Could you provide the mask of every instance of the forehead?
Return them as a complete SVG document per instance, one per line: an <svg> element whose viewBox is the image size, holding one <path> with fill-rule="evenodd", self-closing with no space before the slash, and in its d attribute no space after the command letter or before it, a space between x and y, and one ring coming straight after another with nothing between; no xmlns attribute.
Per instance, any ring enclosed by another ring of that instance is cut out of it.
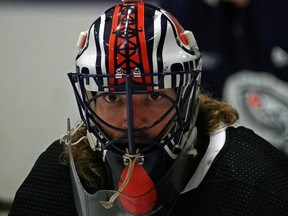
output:
<svg viewBox="0 0 288 216"><path fill-rule="evenodd" d="M143 94L150 94L154 92L158 92L162 94L171 95L177 94L176 93L176 89L174 88L166 88L167 89L150 90L152 91L147 90L133 91L132 90L132 95ZM122 91L117 91L111 92L99 91L97 92L98 96L100 94L107 94L105 95L114 94L125 95L126 93L126 91L124 90Z"/></svg>

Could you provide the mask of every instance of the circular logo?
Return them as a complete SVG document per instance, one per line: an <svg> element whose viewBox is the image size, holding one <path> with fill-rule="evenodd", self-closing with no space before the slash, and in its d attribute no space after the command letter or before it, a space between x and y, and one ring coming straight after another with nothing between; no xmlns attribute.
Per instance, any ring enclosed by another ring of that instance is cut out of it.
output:
<svg viewBox="0 0 288 216"><path fill-rule="evenodd" d="M241 71L228 77L224 85L223 92L223 99L237 109L240 115L239 123L244 126L251 128L258 134L267 140L276 147L288 154L288 83L280 80L271 74L270 73L249 71Z"/></svg>

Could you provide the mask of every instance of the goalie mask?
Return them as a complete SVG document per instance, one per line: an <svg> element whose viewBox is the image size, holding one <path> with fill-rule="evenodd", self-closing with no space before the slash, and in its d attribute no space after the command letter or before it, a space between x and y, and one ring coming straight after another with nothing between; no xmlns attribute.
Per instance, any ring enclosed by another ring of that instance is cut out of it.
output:
<svg viewBox="0 0 288 216"><path fill-rule="evenodd" d="M123 3L110 8L95 21L87 32L81 32L78 43L80 51L76 59L76 72L68 74L74 90L82 120L87 128L94 138L94 151L103 151L103 159L107 167L108 175L114 190L102 190L90 195L83 188L75 170L72 154L70 154L74 195L79 215L166 215L185 186L191 174L184 167L191 164L195 155L194 146L196 136L195 121L197 116L199 88L201 71L201 56L192 32L184 30L178 22L171 14L156 6L138 1L123 1Z"/></svg>

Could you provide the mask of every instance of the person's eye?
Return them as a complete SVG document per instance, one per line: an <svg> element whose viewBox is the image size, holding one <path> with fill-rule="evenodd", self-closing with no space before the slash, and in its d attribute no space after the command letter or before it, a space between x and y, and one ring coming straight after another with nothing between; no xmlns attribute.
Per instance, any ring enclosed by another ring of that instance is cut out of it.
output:
<svg viewBox="0 0 288 216"><path fill-rule="evenodd" d="M161 99L162 97L162 95L158 92L153 92L148 95L148 99L152 101L157 101Z"/></svg>
<svg viewBox="0 0 288 216"><path fill-rule="evenodd" d="M103 98L108 102L110 103L114 103L118 101L119 101L119 96L111 94L112 95L107 95Z"/></svg>

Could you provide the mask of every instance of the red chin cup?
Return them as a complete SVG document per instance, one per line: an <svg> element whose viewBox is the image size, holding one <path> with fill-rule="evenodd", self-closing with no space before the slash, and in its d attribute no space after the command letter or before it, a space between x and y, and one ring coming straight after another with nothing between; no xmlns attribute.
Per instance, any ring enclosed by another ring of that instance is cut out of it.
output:
<svg viewBox="0 0 288 216"><path fill-rule="evenodd" d="M157 193L154 187L154 183L153 182L145 170L142 165L135 165L134 167L129 181L122 192L119 196L120 201L124 209L129 213L139 215L148 213L154 208L157 198ZM120 180L118 186L120 188L124 182L127 175L128 169L126 166L120 177Z"/></svg>

